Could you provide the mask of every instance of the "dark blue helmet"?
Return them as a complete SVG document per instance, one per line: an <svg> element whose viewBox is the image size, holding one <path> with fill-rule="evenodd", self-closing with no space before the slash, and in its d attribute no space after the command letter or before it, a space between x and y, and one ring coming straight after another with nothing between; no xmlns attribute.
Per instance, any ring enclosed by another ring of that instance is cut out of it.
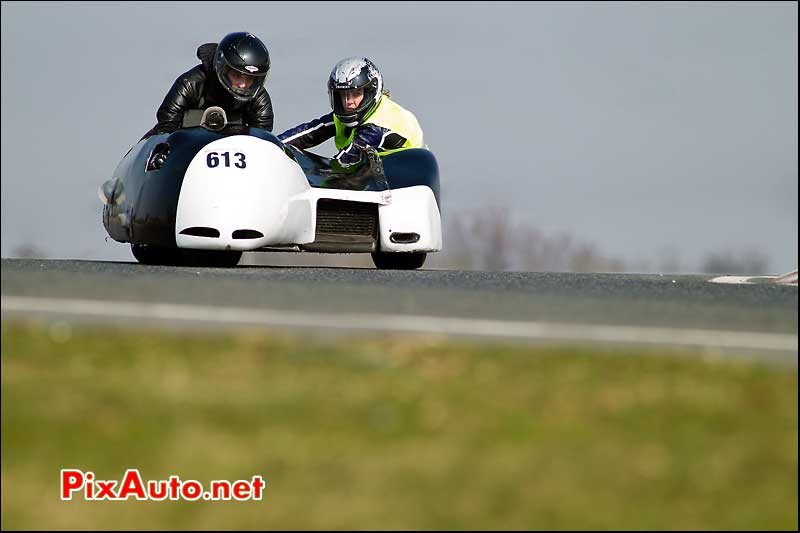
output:
<svg viewBox="0 0 800 533"><path fill-rule="evenodd" d="M249 32L237 32L226 35L219 43L214 58L214 69L221 84L237 101L246 102L252 99L259 88L263 86L270 68L270 58L268 50L262 41Z"/></svg>

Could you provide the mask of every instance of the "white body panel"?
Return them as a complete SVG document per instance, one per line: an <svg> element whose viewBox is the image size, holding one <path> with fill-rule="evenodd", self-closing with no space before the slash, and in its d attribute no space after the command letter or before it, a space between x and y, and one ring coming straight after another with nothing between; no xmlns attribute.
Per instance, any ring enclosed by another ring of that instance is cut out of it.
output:
<svg viewBox="0 0 800 533"><path fill-rule="evenodd" d="M287 157L279 147L269 142L251 136L231 136L212 142L198 152L187 168L178 202L176 217L176 243L181 248L248 250L276 243L305 243L314 241L312 207L307 201L292 199L310 189L305 175L297 164ZM192 227L209 227L220 231L219 239L181 234L183 230ZM235 230L253 230L261 232L264 236L258 239L233 239L232 235ZM219 164L210 169L206 160L210 152L228 153L230 165L226 167L222 155L217 155ZM235 167L240 160L236 153L245 153L245 168Z"/></svg>
<svg viewBox="0 0 800 533"><path fill-rule="evenodd" d="M176 218L176 241L179 248L219 250L254 250L262 247L310 244L315 240L317 199L324 198L379 204L380 246L383 251L436 251L441 249L441 224L438 206L430 188L423 186L381 192L312 188L300 166L292 160L277 146L267 141L249 136L231 136L210 143L197 154L188 166L179 196ZM391 243L390 234L394 232L418 232L420 241L410 244ZM180 234L183 230L193 227L213 228L221 232L218 238ZM235 230L255 230L264 236L256 239L233 239ZM207 156L216 151L219 164L213 168L208 167ZM238 168L234 165L242 160L237 153L245 154L245 168ZM229 167L220 153L229 153Z"/></svg>
<svg viewBox="0 0 800 533"><path fill-rule="evenodd" d="M426 186L417 186L393 190L391 203L379 207L380 245L381 251L392 252L431 252L440 250L442 246L441 224L439 208L432 190ZM417 233L420 237L417 242L405 244L391 242L391 233Z"/></svg>

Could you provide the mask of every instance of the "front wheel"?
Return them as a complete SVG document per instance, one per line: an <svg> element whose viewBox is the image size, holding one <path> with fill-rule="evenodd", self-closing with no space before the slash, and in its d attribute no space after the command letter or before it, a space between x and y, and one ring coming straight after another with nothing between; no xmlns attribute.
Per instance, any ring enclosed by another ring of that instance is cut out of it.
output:
<svg viewBox="0 0 800 533"><path fill-rule="evenodd" d="M131 244L132 253L139 263L150 265L188 266L195 267L219 267L224 268L235 267L239 262L242 256L242 251L195 250L172 248L164 248L138 244Z"/></svg>
<svg viewBox="0 0 800 533"><path fill-rule="evenodd" d="M157 247L131 243L131 252L139 263L149 265L179 265L181 257L178 249Z"/></svg>
<svg viewBox="0 0 800 533"><path fill-rule="evenodd" d="M426 260L427 253L413 252L397 252L393 253L387 252L373 252L372 257L373 261L377 269L406 270L411 270L421 268Z"/></svg>

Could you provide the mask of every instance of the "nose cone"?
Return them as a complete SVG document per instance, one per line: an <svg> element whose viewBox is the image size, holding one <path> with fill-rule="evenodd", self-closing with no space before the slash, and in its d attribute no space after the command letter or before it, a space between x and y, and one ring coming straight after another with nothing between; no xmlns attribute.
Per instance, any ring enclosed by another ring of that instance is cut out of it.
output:
<svg viewBox="0 0 800 533"><path fill-rule="evenodd" d="M300 167L285 155L282 149L270 142L247 136L231 136L210 143L197 154L187 169L179 196L175 230L177 245L182 248L244 250L251 250L270 245L289 244L298 237L287 230L287 222L292 198L308 190L309 185Z"/></svg>
<svg viewBox="0 0 800 533"><path fill-rule="evenodd" d="M123 200L123 195L122 184L116 179L105 181L98 191L98 195L101 201L105 205L110 205L112 202L119 203Z"/></svg>

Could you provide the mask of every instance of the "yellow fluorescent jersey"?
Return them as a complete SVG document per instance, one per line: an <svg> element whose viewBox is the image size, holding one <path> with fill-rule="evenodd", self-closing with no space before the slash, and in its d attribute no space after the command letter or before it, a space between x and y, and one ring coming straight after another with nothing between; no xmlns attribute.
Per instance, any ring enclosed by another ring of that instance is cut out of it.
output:
<svg viewBox="0 0 800 533"><path fill-rule="evenodd" d="M383 95L374 111L365 118L364 123L353 127L348 127L333 113L329 113L319 118L286 131L278 136L281 141L302 149L313 147L333 137L338 153L334 159L346 165L358 162L361 156L357 146L372 146L382 155L409 148L428 148L424 143L423 132L416 118L412 113L393 101L390 97Z"/></svg>
<svg viewBox="0 0 800 533"><path fill-rule="evenodd" d="M384 95L381 100L375 111L367 117L365 124L374 124L389 131L391 133L395 133L407 139L402 148L417 148L424 147L423 132L414 114L404 108L395 102L388 96Z"/></svg>
<svg viewBox="0 0 800 533"><path fill-rule="evenodd" d="M343 124L334 113L332 118L335 126L335 144L340 153L334 158L345 164L349 164L351 159L357 160L356 150L352 149L354 144L361 146L372 146L382 155L409 148L424 148L423 132L416 118L412 113L384 95L373 112L366 116L363 124L350 128Z"/></svg>

